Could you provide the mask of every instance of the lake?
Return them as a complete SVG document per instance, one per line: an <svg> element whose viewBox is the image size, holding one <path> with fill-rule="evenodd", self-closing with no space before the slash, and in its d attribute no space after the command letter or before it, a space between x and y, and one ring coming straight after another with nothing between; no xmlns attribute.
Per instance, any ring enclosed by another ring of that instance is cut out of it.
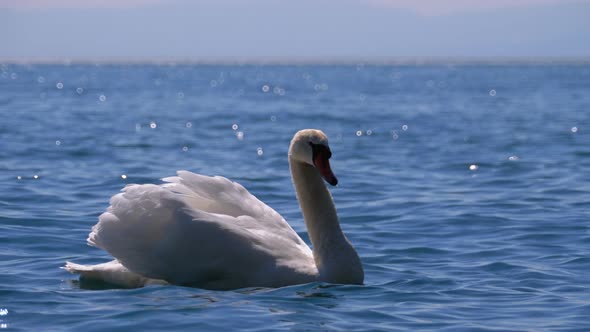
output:
<svg viewBox="0 0 590 332"><path fill-rule="evenodd" d="M347 65L182 65L90 65L0 65L0 330L115 330L370 331L590 331L590 65L571 63L453 63L373 65L360 63ZM309 244L289 173L287 155L289 140L298 129L319 128L328 135L333 155L330 164L340 183L331 189L343 229L360 254L365 270L365 286L314 283L274 289L253 288L230 291L213 291L175 286L152 286L136 289L119 289L85 282L59 268L68 260L89 265L110 260L106 252L86 245L86 237L114 194L128 183L155 183L184 169L208 175L221 175L237 181L283 216Z"/></svg>

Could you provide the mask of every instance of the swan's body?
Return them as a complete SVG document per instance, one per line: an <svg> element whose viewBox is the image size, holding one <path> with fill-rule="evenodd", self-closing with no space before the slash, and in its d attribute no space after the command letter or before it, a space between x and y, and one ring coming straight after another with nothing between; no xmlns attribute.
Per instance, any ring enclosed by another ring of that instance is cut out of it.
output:
<svg viewBox="0 0 590 332"><path fill-rule="evenodd" d="M321 177L332 184L338 183L329 166L330 153L326 137L321 131L308 129L298 132L293 138L289 151L289 163L298 198L313 247L313 252L282 217L275 211L252 195L239 184L222 177L209 177L180 170L175 177L165 178L163 185L129 185L111 199L109 208L99 218L87 240L90 245L104 249L117 259L111 262L90 266L67 263L64 269L83 276L127 287L139 287L152 283L168 283L214 289L231 289L254 286L273 287L317 281L362 284L364 277L362 266L357 253L341 231L332 198Z"/></svg>

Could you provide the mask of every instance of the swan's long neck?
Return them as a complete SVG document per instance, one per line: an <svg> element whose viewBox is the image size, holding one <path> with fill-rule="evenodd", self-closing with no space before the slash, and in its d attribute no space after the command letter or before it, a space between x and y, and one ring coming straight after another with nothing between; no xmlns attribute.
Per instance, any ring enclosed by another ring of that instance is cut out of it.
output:
<svg viewBox="0 0 590 332"><path fill-rule="evenodd" d="M364 276L362 266L358 255L341 230L332 197L318 171L312 165L289 158L291 172L298 199L313 248L314 258L320 274L320 278L324 281L336 283L353 283L362 284Z"/></svg>

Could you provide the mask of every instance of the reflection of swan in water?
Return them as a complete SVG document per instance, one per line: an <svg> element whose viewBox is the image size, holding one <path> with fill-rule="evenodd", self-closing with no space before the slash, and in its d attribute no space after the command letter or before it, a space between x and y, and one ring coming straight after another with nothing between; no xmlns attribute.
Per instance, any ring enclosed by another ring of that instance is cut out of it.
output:
<svg viewBox="0 0 590 332"><path fill-rule="evenodd" d="M111 198L111 206L99 218L88 238L88 243L108 251L117 260L97 265L86 266L68 262L64 269L90 279L95 279L125 287L138 287L152 283L168 283L214 289L230 289L254 286L273 287L317 281L358 284L363 283L364 275L359 256L341 230L332 198L322 179L335 186L338 182L331 170L329 162L331 155L326 135L318 130L307 129L298 132L291 141L289 152L290 169L305 222L313 247L313 252L278 213L255 197L240 185L222 177L209 177L179 170L177 176L164 179L164 184L129 185L119 194Z"/></svg>

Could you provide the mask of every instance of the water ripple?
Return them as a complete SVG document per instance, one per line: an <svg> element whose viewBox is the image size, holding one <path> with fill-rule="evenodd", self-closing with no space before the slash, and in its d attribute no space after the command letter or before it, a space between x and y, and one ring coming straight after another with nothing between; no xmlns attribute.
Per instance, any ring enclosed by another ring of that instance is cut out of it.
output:
<svg viewBox="0 0 590 332"><path fill-rule="evenodd" d="M589 284L590 204L588 130L590 123L587 65L402 66L346 65L304 66L194 66L46 65L22 66L6 64L1 69L18 74L18 80L0 78L0 112L7 114L0 125L0 300L0 328L20 330L212 330L277 331L285 330L338 331L589 331ZM128 183L155 183L181 169L233 178L282 214L304 239L308 239L289 176L286 149L295 130L309 127L319 127L329 135L333 156L331 163L341 183L332 190L343 229L363 259L366 276L365 286L314 283L273 289L259 288L220 292L173 286L152 286L140 289L122 289L77 279L59 268L67 259L86 264L109 260L108 254L85 244L86 236L111 197Z"/></svg>

